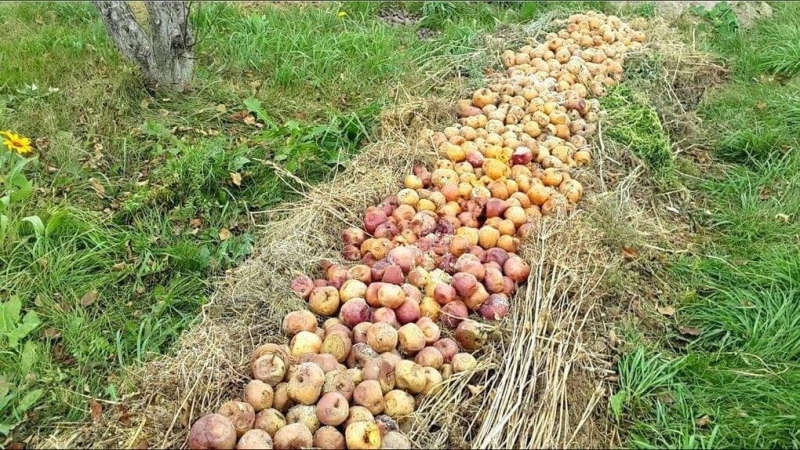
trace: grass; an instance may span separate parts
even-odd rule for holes
[[[800,166],[797,99],[799,81],[795,47],[800,8],[796,3],[775,4],[775,15],[749,30],[740,29],[723,5],[703,15],[697,45],[722,57],[732,70],[730,82],[712,89],[702,101],[698,110],[717,163],[715,169],[695,176],[684,175],[685,184],[696,200],[697,209],[693,214],[700,228],[693,237],[698,250],[672,259],[668,273],[678,295],[676,324],[661,340],[643,340],[619,362],[620,388],[609,406],[628,433],[627,446],[646,448],[713,448],[724,447],[755,448],[800,448],[800,395],[795,387],[800,380],[800,281]]]
[[[613,88],[601,102],[602,107],[608,112],[608,121],[610,125],[607,129],[607,137],[631,149],[633,153],[642,159],[650,170],[652,176],[659,178],[668,176],[674,169],[674,162],[669,139],[656,112],[645,94],[631,87],[629,83],[621,83]]]
[[[256,234],[249,212],[267,208],[291,197],[291,192],[264,161],[274,162],[308,182],[322,181],[343,166],[374,133],[378,111],[392,104],[399,95],[448,95],[480,81],[488,60],[480,59],[481,33],[494,31],[498,25],[532,20],[549,10],[603,9],[603,2],[549,3],[509,2],[335,3],[314,7],[293,5],[249,10],[221,3],[201,3],[191,16],[198,61],[192,92],[182,95],[144,90],[137,70],[117,53],[93,7],[87,2],[16,3],[0,5],[0,128],[34,138],[37,158],[11,173],[12,158],[0,164],[5,193],[16,192],[0,214],[0,439],[17,439],[86,417],[92,399],[116,401],[125,366],[139,364],[168,349],[209,298],[210,279],[237,265],[252,252]],[[423,16],[419,26],[390,27],[376,17],[379,8],[394,5]],[[435,39],[419,40],[416,30],[424,25],[440,32]],[[258,123],[242,122],[249,113]]]

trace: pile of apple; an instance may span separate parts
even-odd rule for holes
[[[308,310],[294,311],[285,316],[282,329],[291,340],[288,345],[266,344],[255,350],[249,363],[252,377],[241,398],[224,404],[219,411],[198,420],[190,430],[190,448],[393,448],[408,448],[411,442],[399,431],[422,397],[435,391],[454,373],[471,371],[478,363],[471,354],[487,342],[482,320],[500,320],[509,313],[511,299],[519,284],[526,281],[532,268],[517,254],[521,241],[536,232],[543,217],[571,209],[583,196],[583,185],[572,177],[574,168],[590,164],[592,157],[587,138],[595,132],[600,106],[596,98],[621,79],[624,53],[641,48],[645,36],[615,17],[592,12],[570,16],[565,29],[546,36],[544,43],[502,53],[505,72],[492,75],[488,87],[457,103],[458,122],[440,132],[427,131],[426,138],[442,156],[431,168],[416,165],[403,181],[403,188],[364,212],[362,227],[343,230],[342,262],[324,262],[318,280],[301,274],[291,282],[291,290],[308,302]]]

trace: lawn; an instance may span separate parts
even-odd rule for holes
[[[314,6],[292,4],[248,9],[221,3],[200,3],[190,18],[197,38],[197,71],[192,91],[183,95],[146,92],[134,67],[117,54],[92,6],[84,2],[0,4],[0,128],[33,138],[33,159],[20,167],[7,151],[0,161],[0,178],[9,200],[0,205],[0,437],[19,440],[89,416],[89,400],[117,401],[125,370],[166,352],[207,302],[216,279],[248,258],[258,240],[256,213],[292,198],[292,191],[264,161],[275,163],[310,183],[328,179],[378,133],[378,113],[407,97],[432,96],[450,99],[481,83],[485,66],[498,63],[481,36],[541,17],[549,10],[609,10],[604,2],[565,3],[501,2],[420,2],[395,5],[422,18],[416,25],[392,26],[377,16],[384,3],[335,2]],[[718,57],[730,71],[727,82],[709,88],[696,109],[711,162],[702,168],[683,156],[675,157],[670,143],[677,141],[660,122],[658,109],[646,101],[646,85],[632,75],[602,103],[609,112],[608,138],[628,147],[645,161],[658,190],[668,191],[678,185],[696,198],[691,252],[669,253],[662,276],[673,286],[674,322],[657,335],[618,323],[628,343],[618,364],[619,386],[606,411],[630,447],[800,447],[800,281],[800,102],[800,4],[776,2],[774,17],[749,29],[741,29],[725,7],[698,14],[697,45]],[[423,26],[435,33],[430,39],[417,36]]]

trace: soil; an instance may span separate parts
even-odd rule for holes
[[[744,28],[750,28],[755,22],[758,19],[772,16],[773,10],[766,2],[740,1],[729,1],[727,2],[736,14],[740,25]],[[699,6],[707,10],[713,9],[721,1],[658,1],[656,7],[657,11],[659,15],[667,19],[674,20],[678,18],[693,6]],[[641,3],[641,1],[614,1],[610,3],[621,6],[634,3]]]

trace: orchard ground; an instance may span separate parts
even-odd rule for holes
[[[194,90],[185,96],[144,91],[134,68],[118,55],[90,3],[7,4],[0,7],[0,127],[33,138],[37,159],[23,170],[36,189],[5,212],[10,220],[0,248],[0,298],[3,310],[0,362],[0,433],[5,440],[25,442],[115,405],[123,411],[126,399],[119,389],[126,370],[169,352],[173,342],[196,318],[218,279],[256,250],[260,212],[297,196],[264,161],[272,161],[308,183],[329,179],[379,133],[378,112],[410,98],[442,98],[452,103],[482,81],[484,67],[497,66],[502,45],[523,45],[487,38],[545,15],[587,10],[614,11],[605,3],[423,2],[393,5],[416,19],[406,25],[391,25],[379,15],[382,3],[346,3],[259,5],[201,4],[192,17],[199,61]],[[631,196],[643,207],[673,216],[669,247],[657,247],[632,224],[595,214],[606,233],[607,252],[623,252],[628,260],[624,271],[606,274],[603,293],[612,337],[607,338],[618,386],[601,407],[609,424],[611,444],[641,447],[800,447],[800,394],[793,388],[800,380],[800,170],[799,141],[800,5],[776,2],[773,17],[745,30],[727,5],[686,13],[672,36],[707,54],[697,67],[710,75],[683,84],[669,68],[668,46],[629,60],[625,81],[601,102],[609,113],[603,126],[603,146],[627,150],[643,167],[647,194]],[[653,10],[641,5],[620,14],[652,16]],[[678,102],[664,100],[664,79]]]

